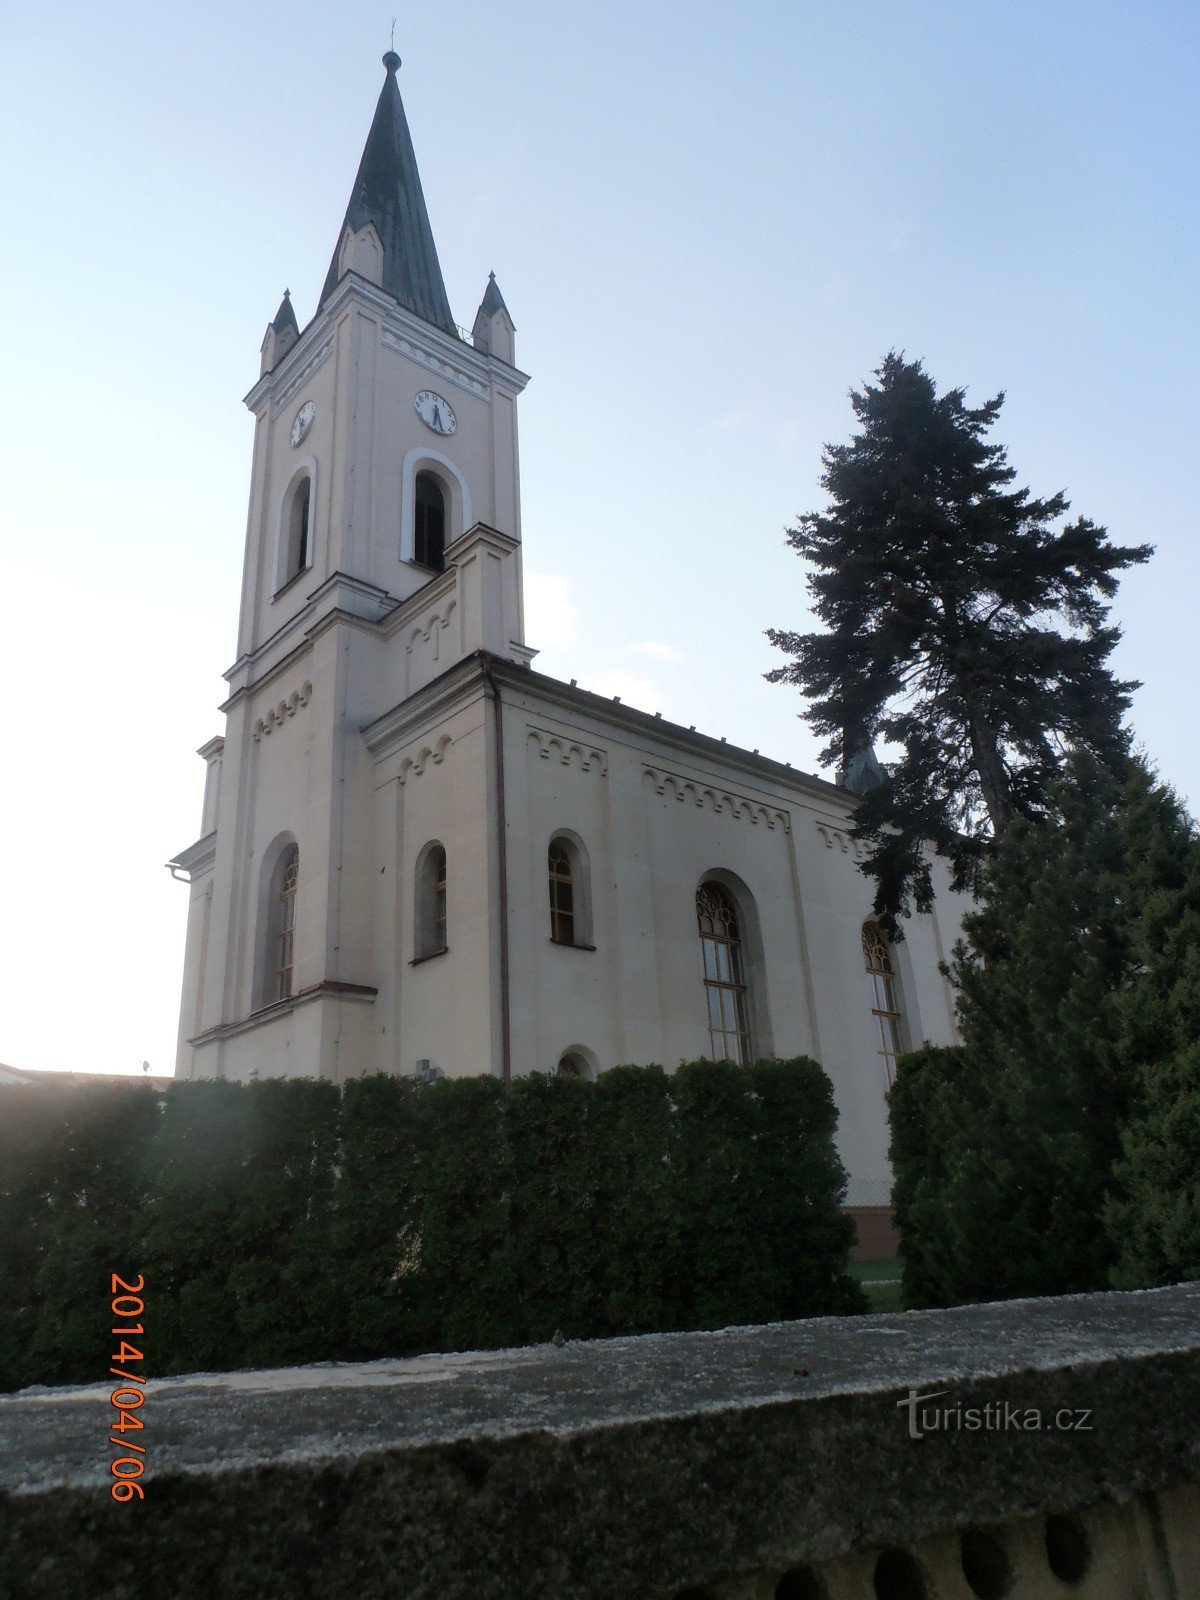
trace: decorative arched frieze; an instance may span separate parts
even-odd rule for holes
[[[485,384],[459,364],[452,362],[435,352],[431,347],[421,343],[408,334],[402,335],[386,328],[381,336],[384,347],[407,357],[443,379],[471,393],[486,397],[488,392]]]
[[[722,786],[700,783],[647,765],[643,768],[645,781],[655,794],[710,810],[715,814],[746,820],[755,825],[764,824],[771,830],[780,825],[785,833],[790,833],[790,818],[786,811],[736,794]]]
[[[449,628],[456,608],[456,600],[449,597],[443,609],[432,612],[421,618],[411,630],[405,645],[406,654],[411,655],[418,646],[433,641],[432,657],[435,661],[440,657],[440,633]]]
[[[600,776],[608,776],[608,759],[605,751],[589,744],[563,738],[546,730],[529,727],[528,732],[529,742],[533,744],[542,759],[555,761],[564,766],[576,765],[581,772],[597,771]]]
[[[453,746],[453,738],[448,734],[441,734],[435,745],[423,747],[415,758],[407,757],[401,762],[398,777],[399,784],[404,785],[410,776],[420,776],[425,771],[428,764],[440,765]]]
[[[815,825],[825,844],[828,849],[838,848],[842,854],[849,854],[856,862],[863,859],[860,845],[849,833],[830,824],[818,821]]]
[[[282,726],[285,721],[295,716],[298,711],[309,704],[313,692],[311,683],[306,681],[301,687],[282,699],[263,716],[257,719],[252,730],[253,738],[257,743]]]

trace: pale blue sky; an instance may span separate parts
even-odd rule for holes
[[[761,630],[805,625],[804,571],[782,536],[793,515],[817,505],[820,444],[849,436],[848,396],[892,346],[922,358],[940,385],[1009,394],[997,435],[1036,494],[1062,489],[1120,542],[1155,541],[1155,561],[1126,579],[1114,612],[1126,631],[1117,670],[1144,680],[1133,720],[1162,774],[1200,804],[1190,656],[1198,576],[1195,528],[1199,7],[1188,5],[869,0],[732,7],[707,1],[489,6],[467,0],[399,16],[400,81],[453,311],[467,325],[493,268],[518,325],[518,363],[533,376],[520,413],[530,640],[542,669],[812,770],[816,757],[794,691],[761,681],[776,659]],[[232,661],[252,427],[240,398],[255,380],[262,329],[289,285],[302,323],[312,315],[380,85],[392,8],[353,1],[175,7],[118,3],[16,9],[6,19],[0,69],[5,380],[0,389],[9,773],[5,793],[0,1060],[26,1066],[172,1069],[186,895],[161,864],[197,834],[202,771],[193,749],[220,729],[221,672]]]

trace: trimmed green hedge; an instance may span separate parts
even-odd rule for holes
[[[539,1342],[559,1330],[574,1339],[864,1310],[860,1289],[844,1270],[854,1226],[839,1209],[846,1178],[832,1142],[836,1119],[829,1082],[818,1065],[804,1058],[749,1067],[699,1061],[668,1075],[659,1067],[618,1067],[593,1083],[534,1074],[510,1083],[477,1077],[426,1084],[383,1075],[335,1085],[309,1080],[178,1083],[163,1097],[141,1086],[7,1087],[0,1107],[0,1258],[7,1294],[0,1330],[0,1387],[102,1379],[110,1352],[109,1273],[146,1276],[145,1372],[154,1375]]]

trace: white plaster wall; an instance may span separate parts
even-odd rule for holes
[[[861,949],[861,925],[871,912],[871,883],[858,871],[848,832],[850,798],[751,769],[734,750],[709,759],[587,713],[575,716],[505,683],[512,1071],[550,1070],[569,1046],[583,1046],[604,1069],[621,1061],[658,1061],[670,1068],[709,1049],[694,898],[700,880],[714,869],[735,875],[754,898],[765,962],[751,996],[756,1051],[784,1056],[812,1054],[831,1076],[841,1117],[840,1144],[852,1178],[851,1203],[884,1202],[889,1184],[885,1090]],[[389,774],[426,751],[422,772],[405,781],[398,803],[401,950],[411,952],[414,866],[422,846],[436,836],[447,848],[450,879],[450,954],[408,969],[406,953],[397,966],[392,1068],[408,1072],[424,1056],[452,1074],[497,1068],[495,801],[487,735],[491,711],[481,696],[457,716],[455,743],[434,761],[439,723],[424,730],[384,764]],[[952,1042],[949,989],[937,970],[940,948],[948,947],[962,906],[949,902],[938,909],[946,929],[936,936],[932,917],[912,918],[898,958],[910,1042]],[[590,857],[594,951],[559,947],[550,938],[546,865],[548,841],[563,828],[583,839]],[[470,931],[465,960],[460,925],[465,913]]]

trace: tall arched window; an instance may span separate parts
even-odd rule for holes
[[[704,981],[711,1054],[714,1060],[730,1060],[746,1066],[750,1059],[749,1009],[741,935],[736,909],[729,895],[717,883],[705,882],[697,892],[696,906],[703,961]]]
[[[281,538],[281,557],[277,580],[278,586],[282,588],[311,566],[313,553],[313,515],[312,476],[306,471],[293,479],[284,502]]]
[[[311,479],[305,478],[296,496],[293,511],[293,517],[295,528],[296,572],[302,571],[310,564],[311,546]]]
[[[298,847],[292,845],[283,857],[281,878],[274,908],[276,968],[275,1000],[284,1000],[294,993],[294,959],[295,911],[298,882]]]
[[[862,944],[872,1009],[886,1084],[890,1087],[893,1082],[896,1058],[903,1051],[902,1034],[902,1015],[899,986],[888,943],[879,925],[869,920],[862,927]]]
[[[444,557],[446,518],[445,496],[441,486],[431,473],[421,472],[416,475],[415,485],[414,559],[419,564],[438,572],[444,569]]]
[[[548,847],[547,864],[551,939],[556,943],[593,950],[590,871],[586,848],[577,834],[562,830],[552,838]]]
[[[548,873],[551,937],[556,943],[575,944],[574,876],[571,862],[563,841],[557,840],[550,845],[548,855]]]
[[[447,857],[444,847],[435,842],[427,845],[419,860],[416,885],[416,913],[415,946],[417,959],[443,953],[448,947],[447,937],[448,927]]]

